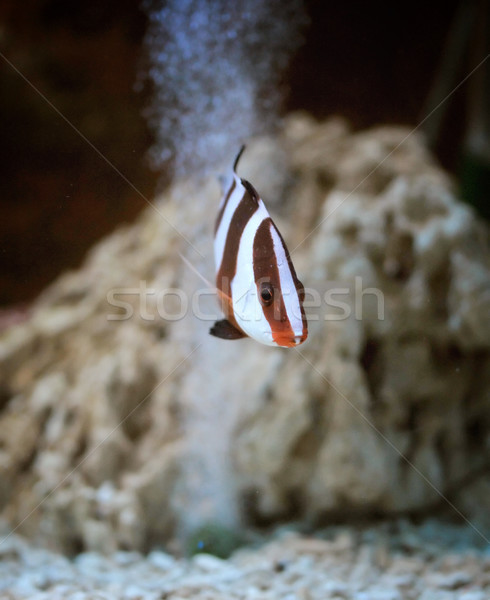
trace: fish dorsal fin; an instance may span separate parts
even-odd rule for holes
[[[240,179],[242,184],[255,202],[258,204],[260,198],[258,193],[251,183],[244,179]]]
[[[233,172],[236,173],[236,168],[237,170],[238,163],[244,151],[246,146],[243,144],[240,149],[234,161],[233,166]]]
[[[223,319],[215,322],[213,326],[210,328],[209,333],[214,336],[223,339],[229,340],[240,339],[248,336],[238,329],[231,323],[227,319]]]
[[[257,191],[251,183],[245,179],[239,178],[242,184],[253,199],[258,203],[260,197]],[[233,171],[236,176],[236,171],[238,163],[244,151],[246,146],[242,145],[235,159],[233,166]]]

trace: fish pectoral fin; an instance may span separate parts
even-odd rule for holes
[[[213,326],[210,328],[209,333],[214,336],[222,339],[231,340],[247,337],[243,332],[238,329],[227,320],[223,319],[215,322]]]

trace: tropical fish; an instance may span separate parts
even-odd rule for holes
[[[257,191],[248,181],[239,177],[236,172],[238,162],[244,150],[243,145],[234,162],[232,172],[221,180],[223,192],[215,225],[214,250],[216,270],[216,286],[222,310],[226,318],[216,322],[210,330],[211,335],[225,339],[238,339],[248,336],[263,344],[273,346],[292,347],[301,344],[307,337],[307,321],[303,307],[304,287],[297,277],[286,246]]]

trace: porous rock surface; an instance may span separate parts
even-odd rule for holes
[[[266,348],[249,339],[229,342],[209,337],[207,315],[219,316],[213,296],[195,293],[205,285],[179,256],[181,252],[207,279],[213,279],[212,228],[220,191],[215,181],[177,183],[132,225],[119,229],[92,249],[81,269],[62,276],[38,299],[25,322],[6,329],[0,341],[0,509],[12,527],[50,547],[67,552],[131,550],[146,551],[211,520],[233,527],[292,518],[314,523],[324,518],[405,512],[430,507],[447,495],[472,520],[471,510],[488,506],[488,481],[479,478],[468,497],[460,493],[476,474],[488,471],[490,420],[490,275],[487,233],[469,209],[457,200],[449,177],[438,168],[418,136],[401,127],[381,127],[355,134],[338,118],[320,124],[303,115],[292,115],[277,136],[251,141],[238,170],[259,189],[290,248],[298,275],[307,288],[321,291],[321,306],[311,307],[310,339],[298,349]],[[312,291],[309,304],[319,299]]]

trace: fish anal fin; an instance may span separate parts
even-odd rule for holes
[[[240,339],[248,336],[238,329],[231,323],[227,319],[223,319],[215,322],[213,326],[210,328],[209,333],[214,336],[223,339],[229,340]]]

